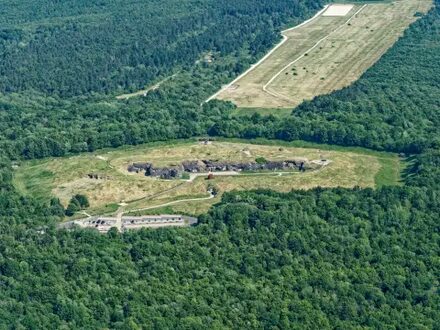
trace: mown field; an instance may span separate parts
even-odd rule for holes
[[[309,23],[297,29],[282,32],[288,40],[259,65],[232,85],[221,92],[216,98],[231,101],[240,107],[276,109],[277,108],[293,108],[305,100],[343,88],[356,80],[384,54],[402,34],[405,29],[423,13],[427,12],[433,3],[428,0],[400,0],[395,2],[383,3],[371,3],[364,7],[358,3],[346,16],[320,16]]]
[[[47,200],[52,196],[57,196],[65,206],[73,194],[81,193],[88,195],[92,208],[87,212],[95,214],[115,212],[119,203],[126,203],[125,211],[150,207],[159,207],[165,203],[176,202],[166,207],[169,210],[191,214],[199,214],[206,211],[213,203],[218,202],[222,193],[227,191],[266,188],[282,191],[289,191],[293,189],[308,189],[319,186],[324,187],[372,187],[385,184],[397,184],[400,177],[400,162],[396,155],[338,148],[333,150],[316,147],[298,147],[293,144],[270,141],[258,141],[258,144],[237,140],[216,141],[209,145],[205,145],[193,140],[166,144],[152,144],[135,147],[107,150],[91,154],[84,154],[72,157],[29,161],[19,164],[15,172],[15,186],[23,193]],[[313,161],[322,158],[331,159],[331,164],[319,170],[302,173],[297,172],[273,173],[248,173],[235,176],[218,176],[209,181],[201,176],[191,182],[186,180],[164,180],[147,177],[141,174],[130,174],[127,170],[128,165],[134,162],[148,161],[157,166],[165,166],[179,163],[186,160],[206,159],[228,161],[253,161],[259,157],[264,157],[269,160],[282,160],[303,157]],[[213,199],[203,199],[209,196],[208,185],[215,185],[221,193]],[[98,174],[103,179],[89,179],[88,173]],[[185,201],[189,199],[202,199],[198,201]]]

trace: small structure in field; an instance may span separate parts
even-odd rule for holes
[[[109,180],[110,178],[109,176],[96,173],[88,173],[87,176],[88,179],[101,180]]]
[[[202,138],[204,139],[199,139],[199,144],[206,145],[211,145],[213,143],[213,139],[209,138]]]
[[[60,228],[70,229],[75,227],[86,228],[92,228],[97,230],[101,233],[107,233],[111,228],[116,226],[117,222],[117,218],[107,217],[93,217],[85,219],[71,221],[64,223],[60,224],[59,227]]]

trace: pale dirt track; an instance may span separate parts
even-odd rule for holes
[[[230,176],[239,175],[239,172],[231,171],[226,171],[222,172],[213,172],[212,174],[216,176]],[[207,177],[210,173],[206,172],[208,173],[190,173],[190,179],[186,181],[189,182],[193,182],[196,178],[201,177]]]

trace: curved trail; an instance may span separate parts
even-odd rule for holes
[[[216,196],[212,194],[211,193],[209,197],[198,198],[188,199],[179,200],[166,203],[148,207],[139,209],[131,210],[124,212],[123,213],[123,214],[127,213],[131,213],[136,212],[148,210],[162,207],[176,204],[186,202],[200,201],[212,199]]]
[[[250,68],[236,78],[207,99],[204,103],[206,103],[216,98],[220,93],[229,88],[234,84],[256,68],[262,63],[280,47],[288,40],[288,37],[284,35],[284,33],[297,29],[305,25],[319,17],[330,5],[326,5],[311,18],[294,27],[281,31],[283,39],[270,51],[262,58],[256,63],[250,66]]]
[[[288,68],[306,56],[306,54],[312,51],[317,47],[324,41],[328,39],[331,35],[335,33],[345,26],[350,23],[352,19],[367,7],[367,4],[365,4],[357,11],[345,22],[331,32],[326,36],[317,41],[312,47],[308,49],[301,55],[293,61],[286,65],[263,86],[262,90],[268,94],[275,97],[285,99],[283,100],[292,101],[288,97],[272,91],[268,90],[268,86],[277,78]],[[286,39],[287,41],[287,36]]]

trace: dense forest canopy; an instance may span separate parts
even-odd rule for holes
[[[440,156],[438,147],[439,57],[440,4],[437,0],[435,9],[411,27],[393,49],[354,85],[342,91],[318,98],[294,110],[290,119],[281,120],[273,116],[233,117],[231,104],[215,101],[200,107],[200,103],[222,82],[227,81],[242,70],[237,62],[252,58],[246,45],[240,45],[240,54],[226,54],[213,65],[199,64],[188,69],[164,87],[142,98],[118,101],[99,95],[63,98],[58,95],[46,97],[38,91],[23,93],[6,93],[0,99],[0,311],[0,328],[21,329],[82,328],[143,329],[268,328],[273,329],[342,328],[434,329],[440,322],[439,268]],[[19,194],[12,185],[12,159],[57,156],[104,147],[191,136],[207,132],[214,135],[279,138],[289,140],[300,138],[314,141],[420,153],[412,156],[402,186],[376,189],[318,189],[281,194],[269,191],[237,192],[225,194],[221,203],[201,218],[198,226],[186,229],[145,230],[120,234],[112,230],[106,236],[91,230],[59,231],[55,227],[64,212],[55,198],[46,205]],[[33,21],[47,20],[44,2],[31,2],[22,12],[33,8],[36,15],[18,16],[11,2],[1,0],[2,23],[10,33],[21,24],[32,28]],[[57,16],[76,11],[80,16],[85,7],[70,8],[72,1],[60,1]],[[82,5],[92,8],[108,1],[91,1]],[[271,1],[275,7],[284,1]]]
[[[99,148],[186,137],[206,133],[211,126],[231,110],[230,105],[208,106],[200,111],[200,103],[221,84],[240,72],[268,50],[279,37],[278,31],[282,25],[296,23],[314,13],[322,4],[315,1],[184,1],[63,1],[55,3],[48,1],[32,1],[25,6],[8,1],[1,0],[0,31],[0,92],[0,146],[10,158],[38,158],[50,156],[61,156],[72,152],[91,151]],[[123,101],[115,100],[115,94],[137,89],[173,73],[178,72],[177,76],[146,97]],[[211,51],[216,61],[210,64],[200,60]]]
[[[440,185],[438,173],[439,152],[429,152],[415,158],[404,187],[387,187],[377,190],[319,189],[281,194],[269,191],[229,193],[224,196],[222,202],[201,218],[199,226],[189,229],[142,230],[121,235],[112,230],[106,236],[92,230],[58,231],[53,227],[59,211],[54,202],[48,208],[15,193],[11,185],[7,167],[2,167],[0,195],[0,271],[1,291],[0,326],[16,328],[108,328],[119,329],[162,328],[185,329],[264,328],[366,328],[433,329],[439,320],[439,241]]]
[[[289,140],[302,139],[310,141],[412,153],[439,146],[440,68],[438,57],[440,50],[440,17],[438,2],[435,8],[424,18],[414,23],[392,49],[356,83],[345,89],[304,103],[294,111],[289,119],[279,119],[273,116],[233,117],[232,112],[234,108],[230,103],[215,101],[200,106],[203,101],[224,83],[229,81],[245,69],[256,57],[251,55],[245,43],[236,53],[220,56],[212,63],[201,62],[179,72],[177,76],[146,96],[123,101],[99,94],[66,98],[56,95],[46,96],[33,90],[22,93],[7,93],[0,96],[0,145],[10,158],[39,158],[49,156],[62,156],[73,152],[92,151],[101,148],[179,138],[205,134],[251,138],[258,137],[275,138]]]
[[[206,0],[183,0],[149,1],[139,0],[61,1],[33,0],[19,5],[14,1],[0,0],[0,33],[0,91],[5,93],[32,90],[51,95],[69,96],[140,89],[159,76],[168,74],[179,67],[192,66],[201,56],[202,52],[215,52],[222,55],[234,53],[245,45],[252,56],[261,54],[278,38],[277,31],[286,22],[295,22],[309,15],[322,5],[320,1],[298,0],[259,1],[251,0],[228,1]]]

